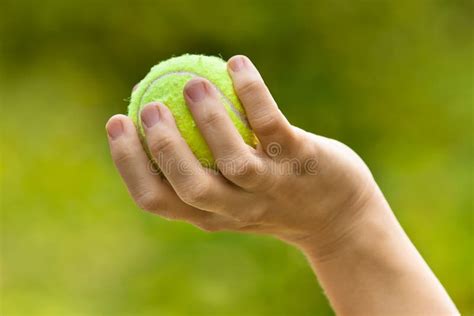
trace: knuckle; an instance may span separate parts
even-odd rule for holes
[[[219,169],[224,176],[230,177],[238,180],[241,182],[251,182],[255,178],[258,173],[257,163],[252,159],[246,155],[241,155],[236,158],[225,162],[225,163],[218,165]]]
[[[142,209],[148,211],[155,211],[163,207],[162,203],[158,198],[158,197],[149,192],[142,192],[144,193],[140,193],[136,194],[135,198],[134,198],[137,205]]]
[[[150,145],[150,150],[151,152],[156,154],[162,152],[167,152],[172,151],[175,141],[171,138],[173,137],[162,135],[161,137],[153,140]]]
[[[244,98],[250,96],[257,95],[258,92],[264,91],[264,86],[261,81],[255,78],[250,78],[241,83],[241,84],[238,89],[239,95]]]
[[[220,122],[221,122],[224,120],[223,113],[218,112],[214,111],[208,111],[202,120],[202,125],[203,123],[204,127],[210,127],[214,126]]]
[[[279,117],[273,114],[263,113],[261,115],[257,115],[254,119],[254,129],[257,134],[261,136],[268,136],[273,135],[279,131],[281,127],[281,123]]]
[[[195,184],[187,186],[182,192],[180,196],[182,200],[186,203],[190,205],[201,205],[207,203],[205,202],[209,200],[209,189],[207,185],[203,183],[197,185]]]
[[[266,168],[263,168],[254,163],[249,163],[237,170],[237,171],[233,176],[236,182],[246,189],[255,192],[266,191],[271,185],[270,177]]]
[[[310,159],[315,159],[320,158],[321,154],[321,149],[317,146],[312,143],[302,143],[300,146],[301,150],[299,154],[300,158],[305,160]]]
[[[302,160],[313,159],[320,159],[324,154],[324,149],[327,145],[332,143],[332,140],[327,143],[323,143],[319,140],[315,141],[314,135],[305,132],[299,137],[295,137],[298,139],[294,142],[295,146],[294,147],[299,149],[295,154],[298,158]]]
[[[257,168],[254,162],[250,161],[249,159],[239,158],[240,159],[236,159],[234,173],[235,171],[235,176],[240,178],[242,179],[246,179],[249,181],[253,181],[257,174]]]
[[[227,156],[233,158],[224,159],[218,159],[216,160],[218,169],[224,174],[233,175],[238,173],[242,171],[243,170],[247,169],[247,165],[249,164],[249,161],[246,155],[242,155],[237,153],[232,153]]]
[[[123,151],[116,152],[114,156],[114,160],[116,165],[126,165],[132,161],[133,161],[134,154],[133,153],[131,150],[121,150]]]

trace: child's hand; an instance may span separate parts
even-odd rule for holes
[[[258,148],[254,149],[246,145],[234,127],[213,86],[205,79],[193,79],[187,85],[184,92],[189,108],[216,160],[219,172],[213,172],[202,167],[179,133],[172,115],[165,105],[155,103],[147,105],[141,113],[148,146],[166,179],[154,173],[131,120],[122,114],[112,117],[107,125],[112,156],[132,196],[140,207],[167,218],[187,221],[208,231],[229,230],[270,234],[297,246],[308,256],[336,312],[353,315],[449,315],[458,313],[450,299],[402,230],[364,163],[352,150],[337,141],[311,134],[290,125],[278,108],[257,70],[246,56],[234,56],[228,63],[235,90],[244,106],[251,126],[260,141]]]
[[[229,72],[233,80],[235,90],[246,110],[249,122],[261,143],[254,149],[245,144],[230,120],[214,87],[204,79],[193,79],[186,86],[184,94],[190,109],[217,162],[220,173],[207,172],[198,162],[180,135],[170,112],[164,104],[149,104],[142,111],[142,117],[150,150],[167,180],[161,178],[150,171],[147,157],[142,149],[132,121],[123,116],[114,116],[108,124],[111,151],[115,162],[137,204],[142,208],[166,217],[188,221],[206,230],[233,230],[272,234],[289,241],[317,239],[323,251],[332,251],[331,245],[342,238],[358,221],[360,208],[374,196],[376,185],[362,160],[346,146],[336,141],[308,133],[290,125],[277,106],[256,68],[246,57],[236,56],[229,61]],[[115,136],[121,127],[121,136]]]

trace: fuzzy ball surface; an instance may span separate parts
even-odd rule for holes
[[[187,106],[183,93],[183,89],[189,80],[196,77],[203,77],[210,81],[217,89],[221,97],[221,102],[244,141],[250,146],[255,147],[257,143],[257,139],[250,128],[242,105],[234,91],[232,81],[227,71],[226,62],[219,57],[186,54],[163,61],[153,67],[132,93],[128,110],[128,114],[135,123],[145,149],[149,153],[144,137],[144,132],[140,116],[140,112],[143,106],[151,102],[159,101],[169,108],[175,119],[178,129],[192,151],[204,167],[215,168],[215,161],[207,144],[200,132]]]

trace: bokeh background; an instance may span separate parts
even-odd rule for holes
[[[49,0],[39,1],[5,0],[0,3],[1,189],[1,315],[26,315],[324,315],[333,313],[304,258],[298,251],[271,238],[227,233],[208,234],[183,223],[169,222],[138,210],[129,198],[109,156],[104,124],[111,115],[125,112],[131,87],[158,61],[187,52],[219,55],[226,59],[235,54],[247,54],[257,65],[282,109],[292,123],[306,130],[341,140],[356,150],[366,160],[404,228],[464,314],[474,314],[473,227],[473,20],[473,2],[468,0],[256,1],[177,1],[111,1]]]

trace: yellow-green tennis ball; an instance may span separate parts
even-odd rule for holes
[[[144,131],[140,117],[140,113],[143,106],[151,102],[157,101],[162,103],[168,107],[173,115],[180,133],[203,166],[213,168],[215,167],[215,161],[190,112],[186,105],[183,93],[183,89],[189,80],[196,77],[203,77],[210,81],[217,89],[221,97],[221,103],[226,109],[233,123],[245,142],[252,147],[256,146],[257,140],[247,121],[243,107],[234,91],[232,81],[227,71],[226,62],[218,57],[199,55],[190,55],[186,54],[163,61],[154,66],[133,92],[128,110],[128,114],[136,125],[143,144],[149,154],[144,137]]]

